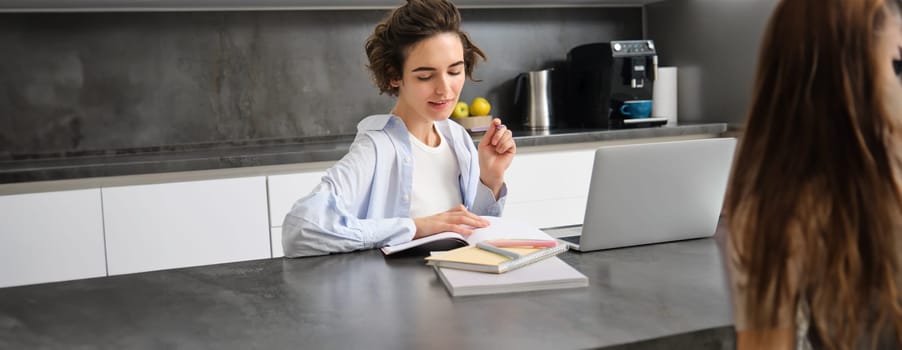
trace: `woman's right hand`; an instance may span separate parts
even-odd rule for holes
[[[414,218],[416,229],[414,239],[424,237],[443,232],[455,232],[468,237],[474,231],[470,228],[480,228],[489,226],[489,222],[480,216],[469,212],[464,205],[459,205],[447,211],[427,217]]]

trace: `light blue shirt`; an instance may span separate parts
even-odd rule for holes
[[[358,125],[358,133],[347,154],[327,171],[320,184],[308,195],[298,200],[283,221],[283,249],[286,257],[310,256],[375,248],[410,242],[417,229],[409,214],[413,172],[412,151],[407,128],[399,117],[391,115],[376,115],[365,118]],[[458,162],[461,174],[459,181],[462,201],[469,211],[480,215],[501,216],[507,191],[504,184],[497,201],[490,188],[481,183],[477,149],[465,129],[456,123],[445,120],[435,124],[451,147]]]

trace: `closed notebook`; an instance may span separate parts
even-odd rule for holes
[[[426,258],[428,265],[440,267],[499,274],[514,270],[538,261],[552,257],[567,250],[569,245],[559,244],[557,246],[548,248],[522,248],[518,247],[500,248],[517,254],[521,257],[515,259],[472,246],[459,248],[445,252],[438,252]]]
[[[445,286],[449,294],[453,297],[518,292],[587,287],[589,282],[587,277],[557,257],[551,257],[509,272],[501,274],[492,274],[455,269],[434,267],[436,273]]]

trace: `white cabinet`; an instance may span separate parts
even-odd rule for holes
[[[270,217],[272,249],[272,257],[282,257],[284,254],[282,246],[281,227],[285,217],[297,200],[309,194],[314,187],[320,183],[325,171],[320,170],[306,172],[293,174],[269,176],[268,182]]]
[[[266,197],[266,177],[243,178],[102,188],[108,269],[110,275],[257,259],[271,257]]]
[[[509,192],[504,213],[504,217],[511,217],[523,220],[541,228],[582,224],[596,146],[584,149],[552,151],[518,154],[506,174],[506,180]]]
[[[282,240],[282,226],[272,227],[270,229],[271,238],[272,254],[272,258],[279,258],[284,257],[284,254]]]
[[[82,190],[0,195],[0,278],[0,287],[75,279],[284,256],[282,248],[282,222],[294,203],[311,192],[319,184],[329,163],[316,165],[291,174],[140,185],[106,187]],[[540,228],[582,224],[595,152],[602,143],[588,143],[565,147],[531,147],[518,154],[505,176],[509,191],[504,215],[526,221]]]
[[[99,189],[83,190],[10,195],[0,196],[0,212],[4,218],[0,222],[0,287],[106,276],[103,229],[101,217],[101,198]]]

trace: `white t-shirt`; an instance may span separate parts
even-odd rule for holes
[[[446,211],[462,203],[460,184],[460,171],[457,159],[441,133],[437,133],[440,138],[440,144],[436,147],[430,147],[411,134],[409,135],[411,144],[413,163],[412,190],[410,202],[410,214],[412,218],[429,216]]]

